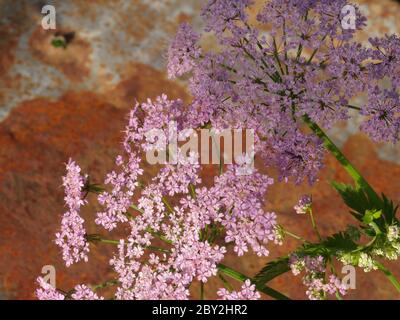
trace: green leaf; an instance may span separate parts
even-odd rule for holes
[[[356,242],[355,244],[354,238],[354,234],[351,233],[347,231],[343,232],[340,232],[333,235],[321,243],[321,245],[334,253],[337,251],[346,251],[344,252],[355,250],[358,246]],[[352,232],[354,231],[353,229]]]
[[[333,187],[337,190],[348,207],[352,209],[351,214],[358,220],[362,222],[364,217],[367,213],[367,211],[371,211],[376,212],[382,209],[383,203],[382,199],[374,199],[368,196],[367,192],[360,188],[354,188],[353,186],[335,182],[332,182]],[[365,218],[370,220],[374,216]]]
[[[361,234],[360,230],[356,227],[352,225],[348,225],[346,230],[345,232],[354,242],[359,241]]]
[[[247,279],[251,280],[252,283],[256,285],[257,290],[266,294],[276,299],[281,300],[290,300],[290,298],[279,292],[269,287],[264,285],[263,283],[259,283],[254,279],[252,279],[245,275],[222,264],[218,264],[218,270],[223,273],[232,278],[243,282],[247,280]]]
[[[65,41],[65,40],[58,38],[51,40],[51,42],[52,46],[56,48],[63,48],[65,49],[67,45]]]
[[[276,277],[289,271],[290,271],[289,263],[289,259],[288,257],[284,257],[270,262],[266,264],[266,266],[261,270],[259,272],[253,279],[256,284],[259,285],[263,285],[271,280]]]
[[[86,186],[87,189],[86,190],[90,192],[98,194],[104,192],[105,190],[101,185],[97,184],[90,184]]]
[[[387,224],[390,225],[395,224],[393,223],[397,221],[396,217],[396,213],[399,207],[400,206],[395,206],[394,203],[383,194],[382,195],[383,204],[382,208],[383,216]]]
[[[348,207],[352,209],[350,212],[356,219],[368,225],[374,221],[382,230],[386,224],[391,225],[397,221],[396,214],[398,207],[394,205],[393,201],[389,200],[384,194],[378,199],[368,196],[367,192],[360,188],[354,188],[353,186],[340,183],[333,182],[332,185],[339,193]]]

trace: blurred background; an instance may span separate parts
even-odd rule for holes
[[[35,279],[40,275],[44,265],[55,265],[57,286],[66,290],[78,283],[96,284],[113,275],[108,263],[111,255],[110,248],[91,246],[90,261],[66,268],[54,240],[64,208],[61,177],[69,157],[77,161],[93,180],[102,184],[104,175],[112,168],[115,155],[119,152],[126,115],[136,99],[140,101],[165,93],[171,98],[190,99],[184,84],[167,80],[165,66],[168,43],[180,22],[189,21],[200,29],[200,9],[206,0],[78,0],[64,1],[0,0],[0,299],[34,299]],[[314,187],[277,184],[270,189],[268,209],[277,212],[279,222],[288,229],[311,240],[317,240],[306,217],[295,215],[293,208],[301,194],[308,192],[313,195],[316,219],[322,234],[327,235],[345,228],[347,224],[354,222],[336,193],[329,185],[330,180],[349,182],[346,174],[329,155],[319,181]],[[350,123],[341,123],[331,130],[334,140],[377,190],[386,194],[395,201],[400,201],[400,147],[386,144],[373,144],[359,131],[356,119]],[[357,36],[359,40],[366,41],[368,37],[394,33],[400,34],[400,3],[393,0],[355,0],[368,18],[368,27]],[[379,272],[364,273],[357,269],[357,289],[349,292],[348,299],[398,299],[395,290]],[[281,247],[271,247],[271,257],[261,259],[250,254],[240,259],[231,254],[227,256],[224,263],[252,276],[268,261],[297,247],[300,243],[288,238]],[[301,278],[287,274],[272,281],[269,285],[294,298],[305,299],[305,289],[301,284]],[[56,8],[56,30],[45,30],[42,26],[42,7],[48,3]],[[98,205],[93,201],[83,212],[90,233],[98,232],[93,220]],[[216,298],[215,290],[223,285],[216,279],[206,283],[206,298]],[[389,264],[396,276],[400,279],[400,262]],[[196,290],[197,283],[191,289]]]

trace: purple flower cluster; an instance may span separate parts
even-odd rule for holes
[[[303,195],[300,199],[297,205],[294,206],[294,208],[297,214],[304,214],[308,213],[311,208],[312,203],[312,199],[311,196],[307,195]]]
[[[353,98],[365,91],[369,91],[369,101],[365,106],[357,107],[366,118],[361,128],[376,140],[397,141],[399,130],[399,113],[398,94],[400,79],[399,65],[400,41],[397,36],[388,36],[382,39],[369,39],[372,47],[365,47],[353,40],[354,33],[365,26],[366,19],[355,5],[356,15],[355,30],[342,28],[342,8],[349,3],[345,0],[332,1],[328,0],[272,0],[267,2],[257,15],[258,22],[273,27],[269,33],[262,33],[249,22],[247,8],[254,3],[250,0],[212,0],[205,5],[202,14],[206,24],[205,31],[214,33],[220,45],[218,51],[209,51],[199,57],[195,62],[191,61],[191,73],[189,85],[193,98],[185,118],[186,126],[196,127],[210,123],[214,128],[243,127],[254,129],[257,133],[256,150],[265,158],[266,164],[277,167],[284,179],[292,177],[297,184],[307,178],[310,183],[314,183],[323,160],[323,151],[320,141],[303,131],[303,118],[307,117],[328,128],[337,121],[349,118],[349,110],[355,108],[350,103]],[[389,78],[391,85],[390,93],[380,90],[377,94],[374,89],[385,77]],[[198,51],[197,42],[185,41],[181,47],[189,52]],[[177,59],[171,59],[168,67],[178,69]],[[183,36],[178,33],[175,47]]]
[[[219,0],[217,1],[209,1],[204,7],[202,11],[202,16],[206,23],[206,31],[214,31],[218,33],[223,33],[226,29],[233,28],[236,21],[247,21],[248,16],[247,15],[245,9],[255,2],[252,0]]]
[[[221,300],[256,300],[260,299],[260,295],[256,290],[255,285],[251,284],[251,283],[250,279],[246,280],[242,286],[240,291],[236,291],[230,292],[224,288],[219,289],[217,293]]]
[[[398,93],[393,90],[382,90],[376,87],[368,91],[369,97],[369,101],[361,113],[369,117],[369,119],[361,125],[361,129],[367,133],[374,141],[391,141],[396,144],[400,137],[400,98]]]
[[[87,261],[88,259],[89,245],[86,239],[86,232],[84,226],[84,219],[79,214],[80,207],[85,204],[85,200],[83,198],[83,189],[85,185],[87,177],[80,174],[81,170],[79,166],[75,164],[75,162],[70,159],[67,165],[66,164],[67,173],[65,177],[63,177],[63,184],[65,191],[65,201],[69,209],[62,217],[61,226],[61,231],[56,234],[56,243],[62,250],[63,258],[67,267],[82,260]]]
[[[199,58],[201,54],[200,48],[197,44],[200,37],[197,33],[195,33],[190,25],[186,23],[182,23],[174,39],[171,43],[168,52],[168,65],[167,69],[169,78],[173,78],[181,76],[186,73],[191,71],[195,65],[195,60]]]

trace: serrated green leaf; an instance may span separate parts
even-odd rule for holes
[[[289,271],[290,270],[289,263],[289,259],[288,257],[284,257],[270,262],[266,264],[266,266],[255,276],[253,280],[258,285],[262,285],[268,282],[274,278]]]
[[[326,239],[326,240],[322,242],[322,246],[332,251],[351,251],[357,249],[358,245],[354,242],[352,235],[346,232],[339,232]]]
[[[394,205],[393,201],[389,200],[384,194],[379,198],[369,197],[366,191],[360,188],[354,188],[353,186],[335,182],[331,183],[339,193],[348,207],[352,209],[350,212],[356,219],[368,225],[374,221],[379,228],[383,229],[386,224],[390,225],[397,221],[396,214],[398,207]]]
[[[363,190],[359,188],[357,189],[350,185],[339,183],[333,182],[332,184],[334,188],[338,191],[346,205],[354,211],[350,212],[354,215],[353,216],[361,222],[364,215],[366,210],[378,209],[375,204],[371,203],[367,195]]]
[[[348,225],[346,230],[345,233],[354,241],[359,241],[361,234],[360,230],[356,227],[352,225]]]
[[[383,193],[382,196],[383,204],[382,208],[383,216],[385,220],[388,225],[392,225],[397,219],[396,218],[396,213],[399,207],[394,205],[393,201],[389,200]]]

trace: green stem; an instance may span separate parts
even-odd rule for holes
[[[257,290],[264,293],[269,296],[279,300],[289,300],[291,299],[281,293],[267,286],[262,285],[258,285],[249,277],[224,265],[222,264],[218,264],[218,270],[228,276],[239,281],[243,282],[247,280],[249,280],[254,284],[256,285]]]
[[[174,212],[174,211],[172,207],[166,198],[167,197],[162,197],[162,201],[166,207],[169,212],[173,214]]]
[[[218,272],[218,276],[223,283],[225,288],[230,291],[233,291],[233,288],[231,284],[225,279],[221,273],[222,272]]]
[[[120,283],[118,280],[109,280],[105,282],[100,284],[94,285],[91,286],[92,290],[94,291],[105,288],[112,286],[117,285]]]
[[[286,230],[283,230],[283,232],[287,235],[288,235],[297,240],[304,242],[308,242],[307,240],[302,237],[295,234]]]
[[[134,204],[132,204],[131,207],[132,208],[142,214],[144,214],[144,211],[138,207]]]
[[[157,232],[150,228],[146,228],[146,232],[147,232],[163,241],[164,242],[171,245],[172,243],[172,241],[171,241],[165,237],[165,236],[158,232]]]
[[[100,238],[97,240],[95,241],[101,242],[106,244],[119,245],[120,243],[121,242],[117,240],[113,240]]]
[[[337,146],[333,142],[318,125],[314,122],[306,115],[302,117],[304,121],[308,126],[323,142],[325,146],[340,163],[352,178],[355,182],[357,187],[362,188],[368,195],[372,201],[381,202],[380,198],[378,195],[366,180],[350,162],[343,154]]]
[[[277,61],[278,65],[282,75],[284,75],[284,73],[281,62],[279,56],[278,50],[275,38],[273,38],[274,52],[274,56]]]
[[[107,244],[115,245],[119,245],[121,241],[117,240],[105,239],[98,235],[88,235],[87,238],[89,242],[99,242]],[[155,246],[146,246],[145,249],[148,249],[153,251],[157,251],[165,253],[170,253],[170,250]]]
[[[379,270],[382,271],[392,284],[396,289],[399,293],[400,291],[400,284],[398,280],[396,278],[392,273],[392,272],[388,270],[385,266],[380,263],[376,261],[377,262],[375,262]]]
[[[196,199],[197,195],[196,197],[196,192],[195,187],[191,182],[189,185],[189,192],[192,198],[195,199]]]
[[[322,238],[318,230],[313,214],[312,210],[310,207],[309,213],[312,225],[313,228],[320,242],[322,242]]]
[[[325,133],[321,128],[306,115],[302,117],[304,121],[308,126],[319,138],[323,140],[325,146],[332,154],[342,165],[354,181],[357,187],[363,189],[371,200],[377,203],[381,203],[382,201],[380,197],[366,180],[350,162],[343,154],[340,150]],[[377,268],[382,271],[390,281],[396,289],[400,292],[400,284],[393,274],[385,267],[377,261]]]
[[[159,247],[153,246],[148,246],[145,248],[153,251],[157,251],[165,253],[169,253],[171,252],[170,250]]]

